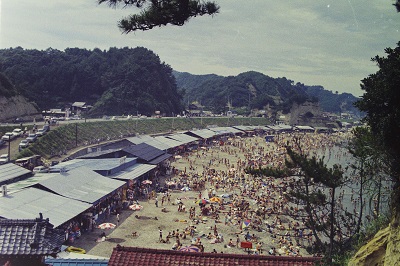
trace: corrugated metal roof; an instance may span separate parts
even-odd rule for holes
[[[123,151],[124,151],[146,161],[150,161],[166,153],[164,152],[166,151],[161,150],[146,143],[140,143],[140,144],[124,148]]]
[[[208,128],[211,130],[215,132],[219,132],[223,134],[231,133],[234,134],[239,133],[243,133],[242,131],[233,127],[214,127],[212,128]]]
[[[81,213],[89,209],[91,206],[90,204],[74,200],[35,188],[28,188],[4,197],[0,197],[0,216],[9,219],[33,219],[37,218],[39,213],[42,213],[44,218],[49,218],[49,221],[56,227],[57,227]]]
[[[26,174],[31,173],[31,171],[19,166],[12,163],[8,163],[6,164],[0,165],[0,183],[13,179]]]
[[[217,135],[216,134],[215,132],[208,129],[198,129],[200,130],[196,130],[188,131],[191,133],[200,137],[201,138],[206,139],[211,138]]]
[[[67,172],[61,173],[39,183],[39,185],[44,187],[58,194],[69,198],[89,203],[93,203],[124,185],[124,182],[105,177],[85,167],[80,167]]]
[[[168,159],[168,158],[172,157],[172,155],[167,153],[164,154],[148,162],[150,164],[156,164],[154,165],[158,164],[163,161]]]
[[[138,144],[143,143],[145,142],[153,139],[154,138],[148,135],[139,135],[141,136],[137,136],[128,138],[125,139],[127,140],[134,144]]]
[[[254,128],[250,126],[246,126],[242,125],[240,126],[232,126],[235,128],[242,131],[253,131],[254,129]]]
[[[77,168],[84,167],[88,168],[92,170],[111,170],[121,165],[121,158],[105,158],[101,159],[75,159],[57,164],[57,165],[50,167],[51,171],[55,171],[59,170],[63,168],[67,171],[69,171]],[[127,165],[127,167],[130,166],[130,162],[134,163],[138,159],[136,158],[126,158],[123,163]]]
[[[7,185],[7,190],[9,194],[12,193],[14,193],[21,190],[34,185],[40,182],[50,178],[54,175],[59,174],[57,173],[36,173],[35,175],[26,179],[12,183]]]
[[[78,159],[82,158],[83,159],[95,158],[103,155],[110,154],[114,153],[121,150],[121,148],[118,148],[114,149],[110,149],[98,151],[93,152],[89,152],[89,153],[78,157]]]
[[[146,140],[145,143],[152,146],[164,151],[170,149],[170,146],[153,138],[152,139]]]
[[[45,263],[52,266],[107,266],[108,264],[108,260],[88,259],[47,259],[46,258]]]
[[[171,134],[173,135],[168,135],[165,137],[170,138],[179,141],[185,144],[187,144],[198,140],[199,139],[185,134]]]
[[[154,138],[154,139],[160,142],[165,144],[166,145],[170,148],[173,148],[178,147],[185,144],[186,143],[169,138],[168,138],[164,136],[158,136]]]
[[[156,168],[156,165],[146,164],[138,164],[140,163],[136,164],[133,167],[129,168],[117,175],[112,176],[110,177],[116,179],[129,180],[133,180],[143,175]]]
[[[299,125],[294,127],[300,130],[316,130],[314,128],[310,126],[305,126]]]

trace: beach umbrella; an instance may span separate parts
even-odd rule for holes
[[[172,181],[167,181],[165,184],[168,186],[172,186],[176,185],[176,183]]]
[[[179,251],[190,252],[200,252],[200,249],[196,246],[184,246],[180,248]]]
[[[208,203],[208,200],[204,199],[199,199],[201,200],[197,200],[195,203],[200,205],[200,204],[204,205]]]
[[[111,223],[106,222],[108,223],[103,223],[99,225],[98,226],[99,229],[104,229],[102,230],[107,229],[113,229],[117,226],[115,224]]]
[[[177,155],[173,157],[176,159],[181,159],[183,157],[181,155]]]
[[[188,187],[186,186],[182,188],[181,187],[181,191],[187,191],[192,190]]]
[[[223,194],[221,195],[219,196],[223,198],[227,198],[231,197],[231,194]]]
[[[212,197],[211,199],[210,197],[210,202],[215,203],[221,203],[222,202],[221,198],[217,197]]]
[[[242,229],[243,229],[247,228],[250,224],[251,220],[247,219],[245,220],[243,220],[242,225]]]
[[[148,184],[152,184],[152,181],[148,180],[144,180],[143,182],[142,180],[142,184],[147,185]]]
[[[129,208],[130,209],[135,211],[139,211],[139,210],[143,209],[143,206],[136,204],[132,204],[134,205],[130,205]]]

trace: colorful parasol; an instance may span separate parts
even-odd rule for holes
[[[132,204],[134,205],[130,205],[129,208],[130,209],[135,211],[139,211],[139,210],[143,209],[143,206],[136,204]]]
[[[190,252],[200,252],[200,249],[198,247],[194,246],[184,246],[180,248],[179,251]]]
[[[243,220],[242,225],[242,229],[243,229],[247,228],[250,224],[251,220],[247,219],[245,220]]]
[[[222,201],[222,199],[218,197],[212,197],[212,199],[211,197],[209,201],[212,203],[221,203]]]
[[[148,180],[144,180],[143,182],[142,180],[142,184],[147,185],[148,184],[152,184],[152,181]]]
[[[117,226],[115,224],[111,223],[106,222],[108,223],[103,223],[99,225],[98,226],[99,229],[104,229],[102,230],[109,229],[113,229]]]
[[[201,200],[197,200],[195,203],[200,205],[200,204],[204,205],[208,203],[209,203],[209,201],[205,199],[199,199]]]

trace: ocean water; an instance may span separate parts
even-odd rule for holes
[[[348,152],[346,147],[339,146],[335,146],[328,149],[322,149],[318,151],[317,156],[321,158],[324,157],[324,161],[328,167],[332,167],[335,164],[341,165],[345,175],[349,178],[349,182],[337,191],[336,195],[340,194],[344,195],[338,200],[343,206],[343,208],[352,213],[360,213],[360,197],[359,199],[360,184],[359,179],[356,178],[352,172],[351,164],[355,163],[354,157]],[[377,208],[377,188],[372,188],[371,185],[369,190],[364,188],[363,197],[364,206],[363,211],[363,220],[366,221],[368,217],[373,217],[374,213],[380,213],[387,212],[389,208],[390,189],[391,183],[386,175],[381,184],[381,195],[380,199],[379,210]]]

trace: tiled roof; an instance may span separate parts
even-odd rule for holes
[[[49,255],[53,255],[60,251],[61,246],[64,241],[64,234],[61,230],[53,229],[53,225],[49,223],[48,219],[45,220],[38,218],[37,219],[11,220],[0,220],[0,258],[6,258],[19,257],[25,255],[35,255],[40,256]]]
[[[271,256],[249,255],[226,254],[216,253],[200,253],[166,250],[148,249],[142,248],[117,246],[113,251],[108,266],[121,266],[132,265],[153,266],[170,265],[174,266],[183,265],[222,266],[240,265],[241,266],[251,266],[255,265],[260,266],[303,266],[314,265],[321,258],[313,257],[291,257]]]

